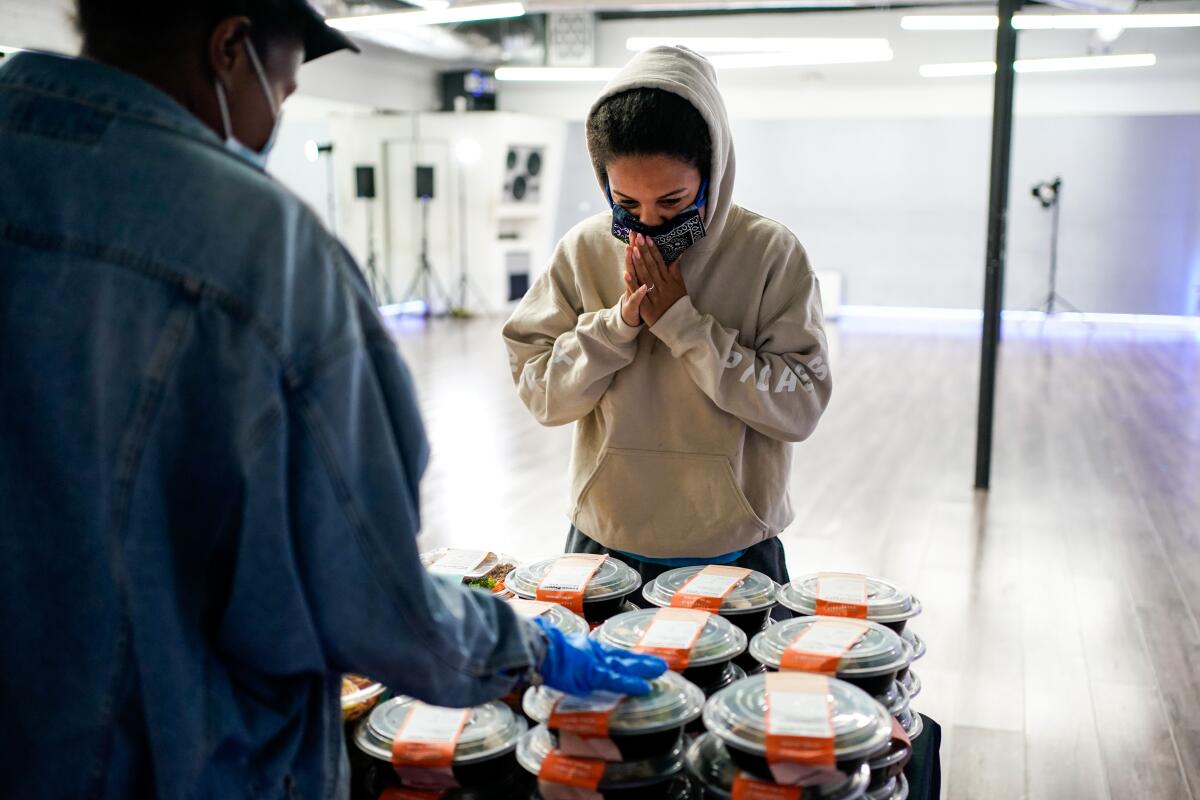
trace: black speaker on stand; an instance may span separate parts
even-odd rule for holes
[[[429,259],[428,237],[429,227],[429,204],[435,197],[435,175],[433,166],[417,165],[415,175],[416,195],[421,211],[421,245],[418,268],[406,292],[402,302],[420,301],[423,305],[423,316],[427,318],[433,316],[433,300],[440,300],[444,309],[452,309],[453,303],[434,271]]]
[[[356,198],[366,201],[367,209],[367,258],[365,270],[368,283],[378,303],[385,304],[391,302],[391,289],[386,274],[381,274],[378,267],[375,237],[374,202],[376,197],[375,168],[369,165],[360,165],[355,167]]]

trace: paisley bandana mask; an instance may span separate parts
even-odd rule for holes
[[[639,233],[653,240],[667,265],[674,263],[688,249],[706,236],[706,231],[700,210],[706,203],[707,181],[703,181],[696,200],[689,206],[667,222],[654,226],[645,225],[629,211],[613,201],[610,190],[606,185],[606,191],[612,212],[612,235],[628,245],[632,233]]]

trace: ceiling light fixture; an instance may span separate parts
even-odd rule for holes
[[[395,30],[410,27],[471,22],[521,17],[525,12],[524,6],[517,2],[511,2],[426,10],[340,17],[327,20],[328,24],[342,31],[370,33]]]
[[[586,67],[563,67],[559,68],[549,67],[502,67],[495,70],[496,81],[521,82],[606,82],[617,74],[618,68]]]
[[[887,39],[873,38],[727,37],[629,37],[626,44],[628,51],[638,52],[659,46],[683,46],[705,55],[731,53],[791,53],[826,52],[840,48],[850,48],[854,49],[888,47]]]
[[[1019,73],[1041,73],[1146,67],[1156,65],[1156,57],[1153,53],[1122,55],[1034,59],[1018,60],[1015,65],[1015,70]],[[919,69],[921,76],[929,78],[980,76],[993,75],[996,70],[995,62],[965,62],[955,63],[922,65]]]
[[[1180,14],[1108,14],[1019,14],[1014,17],[1013,26],[1019,30],[1096,30],[1118,27],[1124,29],[1173,28],[1187,28],[1200,27],[1200,13]],[[901,18],[901,29],[913,31],[995,31],[998,26],[998,18],[994,15],[907,15]]]

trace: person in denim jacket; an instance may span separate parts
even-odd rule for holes
[[[300,63],[353,45],[300,0],[78,0],[84,58],[21,53],[0,67],[0,725],[0,794],[11,798],[345,796],[346,770],[339,702],[341,672],[360,672],[431,704],[467,706],[497,698],[528,674],[578,694],[601,688],[640,692],[663,663],[603,649],[520,619],[501,600],[428,576],[418,559],[418,484],[429,454],[411,383],[355,262],[303,203],[260,170]]]

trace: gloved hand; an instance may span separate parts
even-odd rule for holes
[[[646,695],[650,690],[648,679],[656,678],[667,670],[667,662],[655,656],[638,654],[604,645],[583,635],[568,636],[542,619],[537,617],[534,621],[546,638],[546,652],[538,671],[545,685],[572,695],[588,695],[598,690],[631,695]]]

